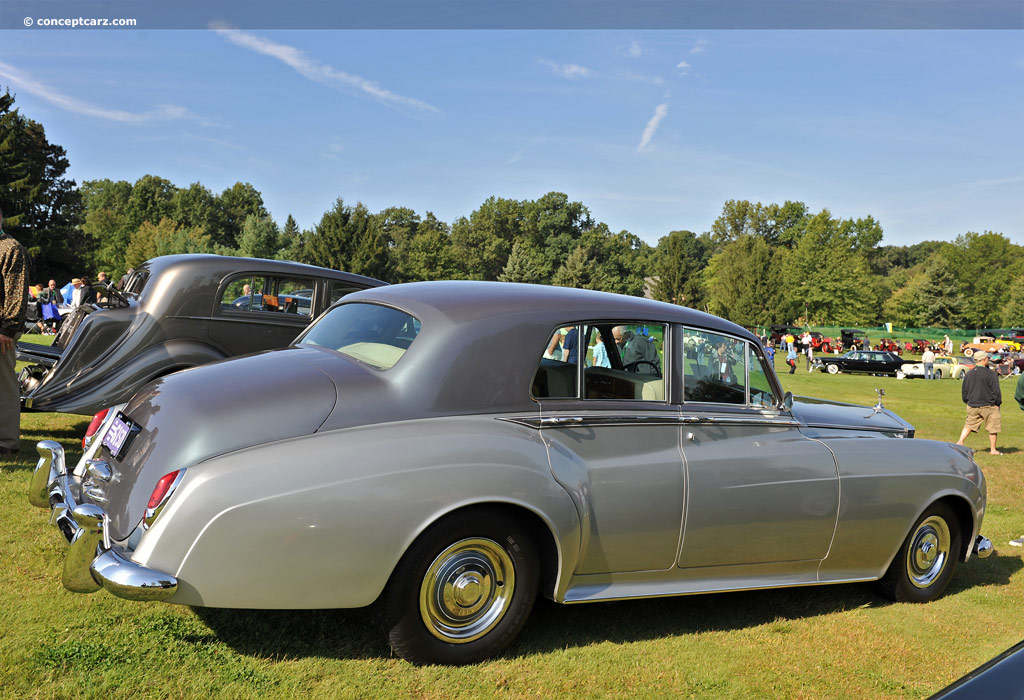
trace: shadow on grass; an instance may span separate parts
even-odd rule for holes
[[[81,454],[81,442],[89,423],[90,419],[85,418],[73,424],[58,428],[46,427],[35,429],[22,427],[20,449],[17,455],[0,456],[0,467],[13,471],[34,469],[39,458],[35,445],[42,440],[55,440],[64,446],[67,462],[72,467],[77,463]]]
[[[602,642],[627,643],[673,636],[739,630],[769,624],[832,614],[859,608],[884,607],[893,604],[876,594],[870,585],[849,584],[684,596],[642,600],[562,606],[545,600],[538,602],[524,630],[506,653],[511,656],[541,654],[569,647],[582,647]],[[210,627],[219,640],[242,654],[276,658],[326,657],[356,659],[387,658],[392,653],[365,611],[296,611],[228,610],[193,608],[198,617]],[[977,587],[1005,585],[1024,565],[1019,557],[995,555],[983,561],[975,559],[959,566],[945,595],[953,595]]]

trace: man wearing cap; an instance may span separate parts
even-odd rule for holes
[[[0,456],[16,455],[20,448],[20,385],[15,371],[16,361],[16,341],[24,329],[27,307],[26,253],[22,245],[2,230],[3,214],[0,210]]]
[[[962,390],[962,399],[967,405],[967,419],[957,444],[962,445],[969,433],[976,432],[984,422],[989,438],[990,448],[989,453],[993,455],[1001,455],[996,446],[997,437],[1001,427],[1000,407],[1001,403],[1001,393],[998,376],[988,366],[988,353],[984,351],[976,351],[973,356],[975,367],[967,373],[963,381]]]

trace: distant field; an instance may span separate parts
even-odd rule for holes
[[[102,592],[88,597],[63,590],[60,575],[66,545],[43,512],[29,505],[25,496],[37,439],[57,438],[75,458],[87,418],[46,414],[24,414],[22,455],[0,462],[0,698],[418,698],[769,698],[923,698],[1024,637],[1022,552],[1005,544],[1024,532],[1024,414],[1012,400],[1014,382],[1005,381],[1003,457],[978,453],[989,483],[989,507],[983,531],[997,545],[995,555],[960,566],[945,597],[930,605],[890,604],[861,584],[574,606],[540,605],[516,643],[501,658],[467,668],[414,667],[392,657],[364,614],[357,611],[278,612],[205,610],[123,601]],[[916,425],[919,438],[955,440],[962,424],[961,383],[808,373],[782,374],[784,387],[796,393],[873,405],[876,387],[886,388],[885,404]],[[967,444],[980,449],[986,438],[974,435]]]

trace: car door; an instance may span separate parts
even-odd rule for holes
[[[839,486],[837,467],[832,454],[821,442],[805,437],[788,410],[780,409],[777,382],[758,348],[748,341],[701,329],[685,328],[683,346],[726,347],[725,358],[735,369],[725,383],[716,367],[690,351],[683,361],[682,445],[687,486],[684,527],[678,567],[686,568],[819,560],[827,555],[838,516]]]
[[[575,499],[582,525],[581,554],[574,574],[588,574],[671,569],[675,563],[682,523],[684,492],[678,407],[668,402],[666,366],[668,338],[665,324],[613,321],[589,324],[575,323],[565,327],[562,345],[569,354],[564,358],[558,348],[541,361],[533,386],[533,398],[539,402],[541,434],[548,449],[552,474]],[[613,342],[615,334],[634,336],[620,346]],[[647,359],[625,364],[623,359],[641,354]],[[604,351],[598,350],[597,334]]]

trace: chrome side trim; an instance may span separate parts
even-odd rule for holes
[[[882,426],[849,425],[845,424],[826,424],[810,423],[803,427],[818,429],[826,429],[847,430],[863,432],[876,432],[898,435],[913,434],[903,430],[893,426],[886,427]]]
[[[762,417],[724,417],[720,416],[708,417],[689,415],[682,416],[667,414],[662,416],[647,414],[603,414],[599,415],[552,416],[540,418],[536,417],[499,417],[495,419],[521,425],[535,429],[557,427],[592,427],[630,425],[694,425],[698,424],[721,425],[749,425],[791,427],[799,427],[803,424],[791,419],[781,419]]]

